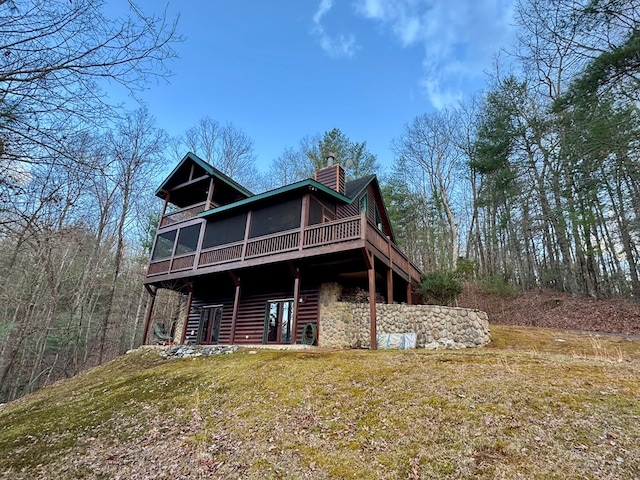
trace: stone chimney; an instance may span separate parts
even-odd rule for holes
[[[343,168],[338,164],[334,164],[334,157],[331,153],[327,158],[327,166],[318,170],[314,174],[314,180],[334,190],[343,195],[345,195],[345,173]]]

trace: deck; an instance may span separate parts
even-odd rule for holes
[[[146,283],[185,277],[272,263],[298,259],[306,257],[367,248],[382,262],[407,281],[419,282],[421,272],[399,249],[390,239],[381,232],[362,214],[357,216],[253,238],[246,238],[242,241],[223,245],[152,262],[148,266]],[[174,217],[169,224],[179,220]]]

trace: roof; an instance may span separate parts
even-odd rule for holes
[[[250,191],[202,159],[192,152],[188,152],[157,189],[155,195],[161,198],[165,198],[163,192],[167,191],[172,180],[179,170],[188,162],[194,162],[206,171],[210,175],[214,177],[218,180],[226,184],[234,190],[244,197],[252,197],[254,194]]]
[[[375,175],[371,175],[364,177],[347,182],[345,186],[345,195],[353,201],[376,177]]]
[[[224,212],[239,208],[248,205],[253,205],[257,203],[296,191],[311,190],[323,193],[342,203],[351,203],[353,199],[341,194],[334,190],[312,179],[305,180],[281,187],[232,203],[211,209],[199,214],[199,217],[207,217]]]

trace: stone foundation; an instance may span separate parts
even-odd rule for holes
[[[415,332],[417,336],[417,347],[423,348],[436,342],[444,343],[448,341],[460,346],[473,347],[484,346],[490,342],[490,334],[487,313],[471,309],[426,305],[386,304],[376,303],[376,333],[394,333]],[[341,287],[336,282],[321,285],[320,292],[320,332],[318,338],[320,347],[355,348],[370,348],[370,303],[349,303],[340,301]]]

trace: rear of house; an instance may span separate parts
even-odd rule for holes
[[[321,346],[323,337],[320,310],[322,292],[338,284],[342,292],[361,292],[369,306],[369,337],[376,339],[376,302],[413,304],[416,300],[414,290],[419,284],[421,272],[395,245],[392,231],[376,177],[372,175],[346,183],[343,169],[338,165],[330,165],[318,171],[313,178],[255,195],[192,153],[188,153],[157,190],[156,195],[165,202],[144,284],[151,297],[146,314],[145,340],[149,333],[156,294],[162,288],[183,294],[185,308],[176,322],[174,340],[179,343],[214,344],[291,344],[312,342]],[[375,340],[369,343],[375,348]]]

